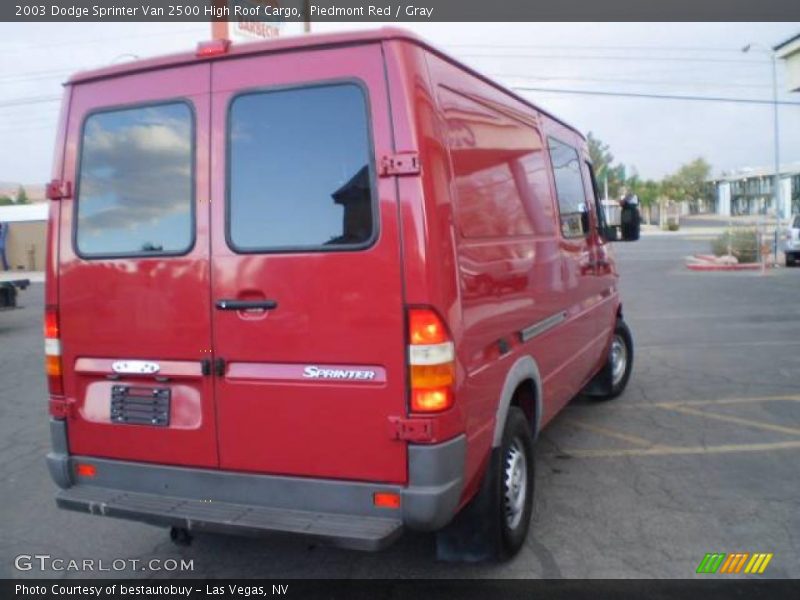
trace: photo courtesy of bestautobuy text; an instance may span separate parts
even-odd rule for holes
[[[0,484],[0,594],[12,598],[210,598],[289,597],[312,600],[545,597],[549,599],[795,597],[800,573],[798,490],[800,437],[800,7],[782,0],[598,1],[356,0],[17,0],[0,5]]]

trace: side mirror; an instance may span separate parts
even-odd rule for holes
[[[622,241],[637,241],[640,236],[640,216],[637,206],[632,204],[626,204],[621,207],[620,228]]]

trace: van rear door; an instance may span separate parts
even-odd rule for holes
[[[401,262],[396,191],[393,179],[377,177],[376,158],[393,146],[381,46],[367,45],[255,56],[212,64],[212,300],[220,460],[221,468],[257,472],[392,482],[406,481],[406,444],[390,439],[389,416],[405,414],[405,352]]]
[[[62,200],[59,240],[59,307],[65,394],[73,404],[68,429],[70,451],[75,454],[172,464],[214,467],[218,466],[212,379],[204,373],[203,362],[211,357],[208,216],[208,165],[209,67],[208,63],[76,83],[71,98],[64,162],[65,177],[75,180],[75,198]]]

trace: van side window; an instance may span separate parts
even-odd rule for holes
[[[90,257],[178,254],[186,253],[194,242],[193,212],[194,150],[193,113],[185,102],[168,103],[100,112],[90,115],[85,121],[82,135],[77,198],[76,250],[81,256]]]
[[[351,83],[345,83],[248,93],[236,97],[231,104],[229,118],[229,188],[227,233],[230,246],[238,252],[255,252],[344,249],[369,245],[375,235],[371,147],[365,95],[360,87]]]
[[[562,234],[566,238],[582,237],[588,233],[588,220],[589,208],[586,202],[585,191],[581,174],[581,165],[578,153],[574,148],[553,138],[548,138],[548,142],[553,169],[559,208]]]

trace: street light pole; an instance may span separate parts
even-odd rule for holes
[[[779,112],[778,95],[777,72],[777,58],[775,52],[770,52],[770,56],[772,65],[773,106],[774,144],[774,159],[775,177],[773,194],[776,208],[776,226],[774,254],[776,264],[777,262],[777,254],[778,236],[780,235],[782,214],[781,195],[780,162],[779,131]]]
[[[779,123],[778,85],[777,80],[777,55],[773,50],[761,44],[748,44],[742,48],[742,52],[746,53],[757,47],[761,49],[769,58],[771,62],[772,88],[773,96],[773,126],[774,160],[773,201],[774,202],[776,215],[776,229],[774,239],[774,251],[775,261],[777,264],[777,255],[778,237],[781,227],[782,209],[781,205],[780,164]]]

